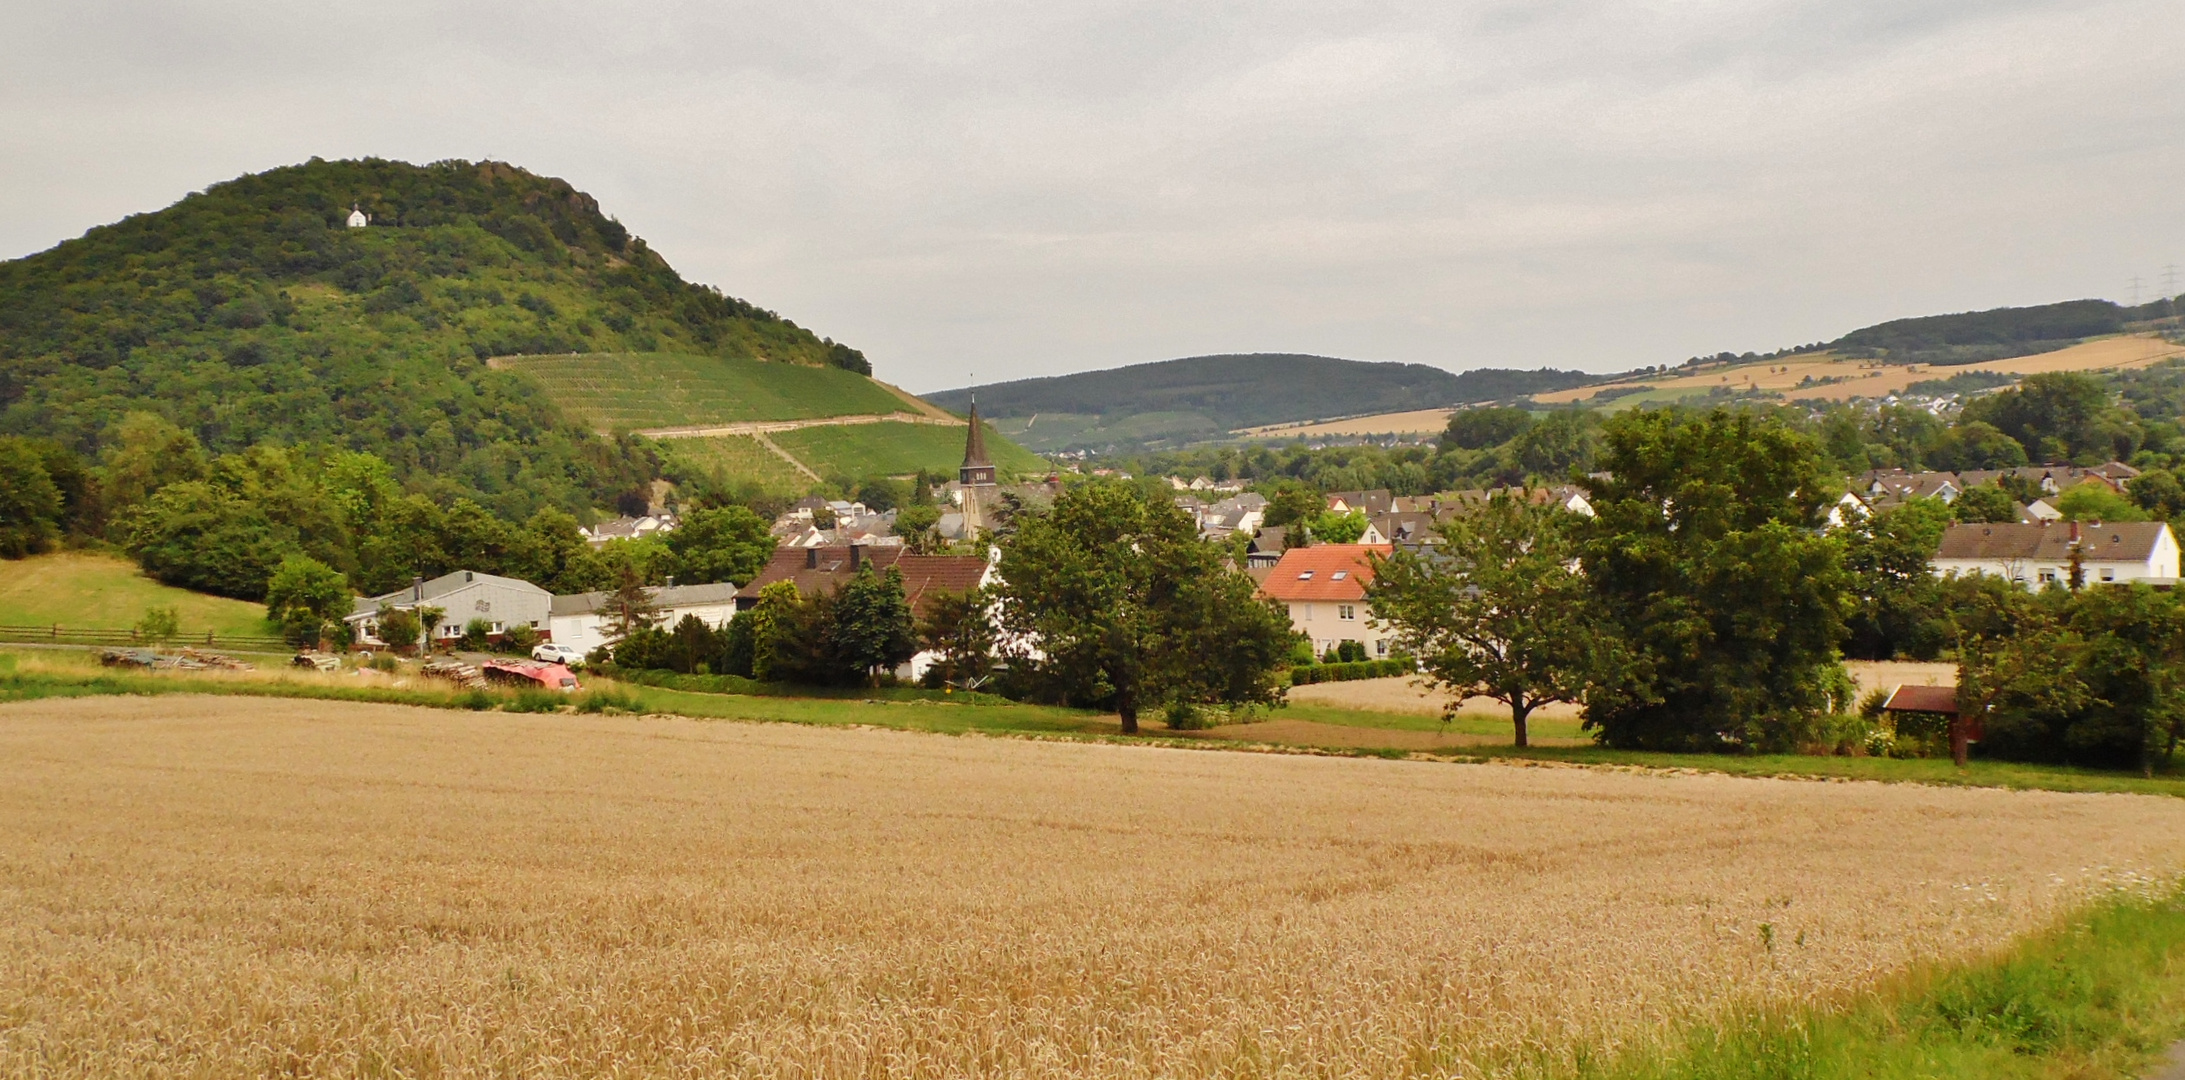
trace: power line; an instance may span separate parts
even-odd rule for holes
[[[2131,306],[2135,308],[2139,307],[2141,303],[2142,278],[2136,274],[2131,278]]]

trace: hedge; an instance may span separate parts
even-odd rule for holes
[[[1316,683],[1400,676],[1409,674],[1415,669],[1409,661],[1398,659],[1308,665],[1291,668],[1291,686]]]

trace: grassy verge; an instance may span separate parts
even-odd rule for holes
[[[126,629],[136,624],[151,606],[175,608],[185,636],[200,637],[209,631],[222,636],[262,635],[279,632],[265,622],[262,605],[167,586],[146,576],[135,563],[117,556],[87,552],[63,552],[0,562],[0,625],[59,625],[82,629]]]
[[[1581,1066],[1577,1076],[1637,1080],[1833,1080],[1949,1077],[2040,1080],[2138,1076],[2185,1032],[2185,891],[2112,900],[2043,933],[2024,939],[2000,957],[1966,966],[1917,973],[1841,1009],[1744,1018],[1693,1032],[1678,1051]]]

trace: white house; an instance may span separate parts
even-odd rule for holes
[[[2180,547],[2166,523],[2138,522],[2131,523],[1955,524],[1946,529],[1930,567],[1937,576],[1981,574],[2001,577],[2032,588],[2068,583],[2075,551],[2087,584],[2143,582],[2172,585],[2179,579]]]
[[[367,226],[370,220],[369,216],[363,212],[359,206],[353,204],[352,210],[346,220],[346,227],[351,228],[363,228]]]
[[[388,611],[436,608],[442,613],[434,638],[444,641],[460,637],[469,623],[480,619],[489,624],[491,635],[500,636],[519,624],[541,633],[546,630],[552,594],[528,581],[469,571],[457,571],[428,580],[415,578],[410,587],[380,596],[356,599],[352,613],[343,620],[356,629],[355,640],[362,645],[385,645],[378,635],[381,616]]]
[[[610,641],[606,604],[612,594],[606,591],[552,597],[548,628],[551,640],[587,653]],[[670,629],[686,616],[695,615],[708,626],[717,630],[735,615],[737,586],[732,583],[647,588],[648,595],[659,611],[661,628]]]
[[[1346,641],[1357,641],[1366,648],[1369,659],[1386,659],[1395,637],[1389,628],[1371,617],[1365,591],[1373,576],[1369,555],[1389,555],[1387,545],[1361,544],[1326,544],[1287,550],[1260,581],[1260,594],[1285,605],[1294,630],[1310,639],[1315,654],[1322,654]]]

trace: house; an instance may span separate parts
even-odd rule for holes
[[[760,574],[736,592],[735,601],[739,611],[756,606],[762,588],[780,581],[793,581],[802,597],[837,590],[868,565],[878,574],[894,568],[902,575],[906,597],[916,618],[929,616],[934,601],[943,594],[960,594],[995,582],[1000,549],[990,548],[988,556],[964,555],[922,555],[907,553],[903,547],[869,548],[859,544],[850,546],[778,550]],[[922,651],[896,672],[900,678],[920,679],[937,657]]]
[[[354,640],[361,645],[385,645],[378,635],[381,617],[388,611],[436,608],[443,614],[433,636],[442,643],[460,637],[469,623],[481,619],[489,624],[491,635],[498,638],[514,626],[526,626],[537,633],[546,631],[553,597],[547,590],[523,580],[469,571],[457,571],[428,580],[419,577],[407,588],[375,597],[356,599],[352,613],[343,620],[354,629]]]
[[[625,516],[599,523],[588,529],[580,530],[588,544],[597,547],[615,539],[635,539],[673,531],[679,524],[679,520],[673,512],[638,516]]]
[[[1287,526],[1263,526],[1256,531],[1246,550],[1246,563],[1248,568],[1273,568],[1287,548]]]
[[[608,628],[607,602],[613,594],[606,592],[588,592],[552,597],[548,625],[551,640],[588,653],[612,640]],[[712,628],[718,629],[735,615],[737,586],[733,583],[651,587],[645,591],[660,613],[660,627],[671,628],[685,616],[695,615]]]
[[[1293,629],[1310,640],[1315,654],[1323,654],[1345,640],[1361,642],[1372,658],[1386,658],[1393,646],[1393,635],[1370,617],[1364,591],[1372,579],[1371,555],[1388,555],[1392,549],[1384,544],[1326,544],[1286,550],[1260,583],[1261,594],[1287,607]]]
[[[1330,492],[1326,497],[1328,510],[1340,514],[1359,512],[1370,516],[1391,511],[1394,497],[1389,489],[1375,489],[1367,491]]]
[[[2082,523],[2051,524],[1955,524],[1946,529],[1930,566],[1937,576],[1956,574],[1989,574],[2035,588],[2069,583],[2074,553],[2088,584],[2143,582],[2173,586],[2179,576],[2180,548],[2167,523]]]

